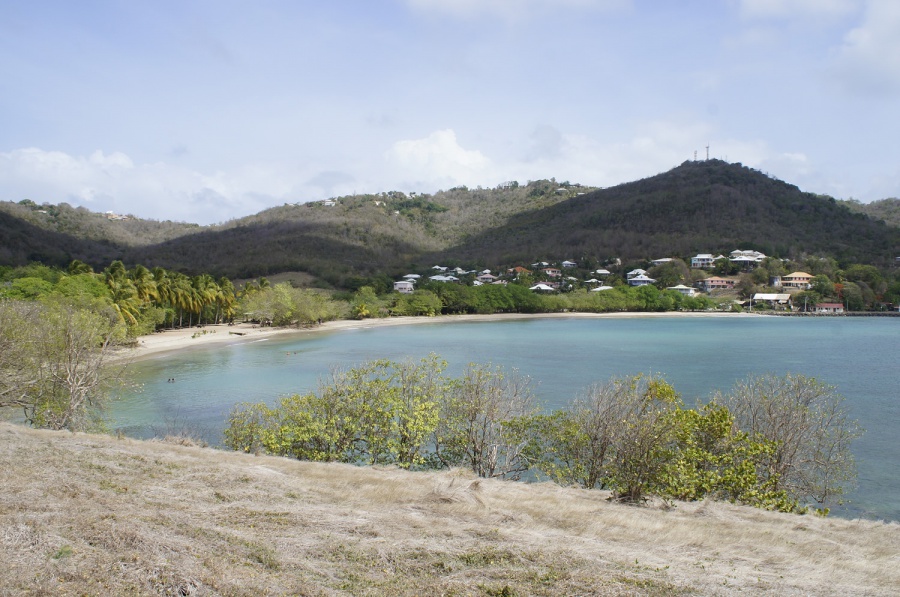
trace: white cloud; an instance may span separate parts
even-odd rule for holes
[[[861,25],[846,33],[843,43],[837,51],[833,65],[835,74],[848,90],[865,93],[872,92],[889,92],[900,89],[900,3],[895,0],[869,0]]]
[[[406,184],[439,186],[474,185],[481,183],[488,174],[491,164],[490,160],[477,150],[466,150],[458,144],[455,132],[449,129],[435,131],[423,139],[397,141],[385,154],[388,163],[398,170],[396,175],[411,182]]]
[[[752,19],[818,18],[840,18],[858,11],[862,0],[741,0],[740,13],[742,17]]]
[[[406,0],[412,8],[421,11],[449,15],[460,18],[468,18],[486,15],[512,21],[525,19],[541,13],[554,12],[567,9],[596,10],[618,10],[631,6],[633,0]]]
[[[39,203],[55,203],[66,202],[96,211],[112,211],[140,216],[208,223],[222,221],[264,209],[290,194],[292,187],[290,180],[272,168],[249,166],[229,174],[219,172],[209,175],[165,163],[135,164],[128,155],[118,152],[107,154],[98,150],[86,157],[35,148],[24,148],[0,154],[0,183],[8,200],[31,199]]]

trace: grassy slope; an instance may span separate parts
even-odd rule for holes
[[[668,510],[657,507],[636,508],[608,503],[603,492],[475,479],[461,472],[411,473],[304,462],[102,436],[39,431],[0,423],[0,591],[2,595],[122,594],[219,595],[301,594],[306,595],[563,595],[755,594],[889,595],[900,585],[900,525],[785,515],[722,504],[690,503]]]

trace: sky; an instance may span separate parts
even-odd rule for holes
[[[214,224],[256,213],[269,207],[353,194],[393,191],[428,193],[463,185],[473,188],[548,178],[605,187],[661,173],[697,156],[739,162],[812,192],[865,202],[900,195],[900,0],[373,0],[0,0],[0,200],[62,203],[146,218]]]

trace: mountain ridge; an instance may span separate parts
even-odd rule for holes
[[[194,274],[204,272],[240,279],[289,271],[306,271],[325,285],[348,288],[357,279],[440,263],[494,267],[560,259],[601,260],[613,258],[635,261],[745,248],[784,258],[822,254],[843,263],[890,264],[900,249],[900,227],[870,216],[844,202],[800,190],[795,186],[739,164],[711,160],[689,161],[658,175],[600,190],[553,179],[508,184],[489,189],[459,187],[431,195],[394,192],[352,196],[302,204],[287,204],[219,225],[203,227],[192,224],[131,219],[118,222],[80,208],[0,203],[0,265],[20,265],[34,259],[61,266],[75,258],[100,268],[115,259]]]

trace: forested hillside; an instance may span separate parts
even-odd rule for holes
[[[675,256],[688,257],[699,252],[727,251],[737,247],[757,249],[769,255],[796,258],[803,254],[826,254],[843,262],[888,263],[900,244],[900,231],[847,208],[835,200],[799,191],[797,187],[737,164],[714,161],[687,162],[668,172],[646,179],[581,195],[547,208],[513,217],[507,224],[488,231],[446,251],[441,256],[492,263],[527,262],[542,259],[622,258],[643,260]]]
[[[687,163],[651,178],[600,190],[550,179],[521,184],[510,182],[491,189],[461,187],[429,195],[394,192],[343,197],[327,201],[285,205],[217,226],[129,219],[117,220],[65,204],[0,203],[0,265],[19,265],[36,260],[62,267],[74,258],[99,268],[115,259],[187,273],[246,278],[297,270],[314,275],[322,284],[348,288],[358,279],[441,263],[489,267],[545,260],[641,260],[752,248],[774,256],[796,258],[811,254],[832,257],[844,264],[861,263],[887,265],[900,249],[900,229],[860,212],[862,208],[804,191],[741,165],[711,160]],[[889,214],[894,200],[887,200],[872,213]]]

